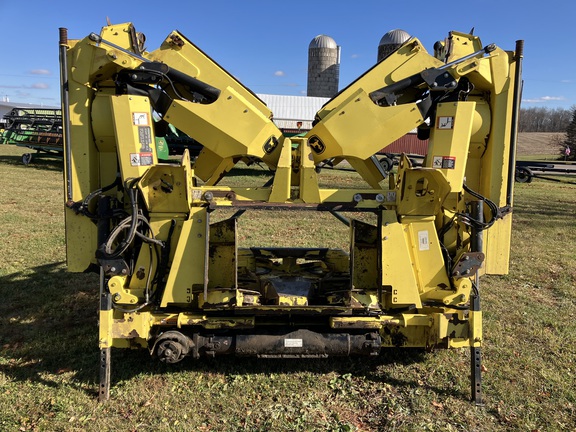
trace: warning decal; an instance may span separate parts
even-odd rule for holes
[[[456,157],[452,156],[434,156],[433,159],[433,168],[442,169],[455,169],[455,165]]]
[[[148,126],[138,126],[138,132],[139,142],[141,146],[140,152],[151,152],[152,150],[150,146],[152,143],[152,135],[151,128]]]
[[[143,126],[148,126],[149,124],[149,117],[148,113],[144,112],[133,112],[132,115],[133,119],[133,123],[134,125]]]
[[[130,162],[131,166],[149,166],[153,164],[153,154],[150,152],[146,152],[142,153],[130,153]]]
[[[450,116],[439,116],[438,118],[437,125],[437,129],[453,129],[454,125],[454,117]]]
[[[140,166],[140,154],[138,153],[130,153],[130,160],[131,166]]]
[[[144,153],[140,153],[140,165],[143,166],[149,166],[153,164],[153,156],[151,152],[148,152]]]

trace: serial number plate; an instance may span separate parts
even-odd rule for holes
[[[284,339],[284,346],[290,348],[299,348],[303,346],[303,340],[301,339]]]

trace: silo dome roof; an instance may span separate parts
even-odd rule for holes
[[[324,35],[318,35],[310,42],[309,49],[314,48],[327,48],[336,49],[337,45],[335,41],[331,37]]]
[[[380,41],[379,46],[386,45],[401,45],[412,37],[408,33],[403,30],[399,29],[395,29],[388,32],[382,37]]]

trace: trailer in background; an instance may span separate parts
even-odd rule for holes
[[[63,147],[62,114],[60,109],[50,108],[31,108],[15,107],[3,117],[4,125],[4,130],[0,136],[0,143],[5,144],[11,144],[37,151],[33,157],[49,157],[62,159],[63,155]],[[33,153],[25,153],[22,157],[22,161],[26,166],[32,161]]]

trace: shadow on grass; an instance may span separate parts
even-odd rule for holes
[[[263,163],[261,167],[257,165],[252,167],[236,167],[231,170],[230,171],[229,175],[234,176],[253,176],[257,177],[270,176],[274,173],[268,169]]]
[[[513,212],[516,217],[515,222],[520,223],[537,228],[542,227],[544,220],[549,225],[563,226],[564,225],[572,226],[576,212],[576,204],[573,198],[576,188],[574,187],[569,187],[565,200],[561,200],[546,199],[545,197],[533,198],[528,202],[518,200],[514,203]],[[540,216],[537,218],[533,217],[536,214]]]
[[[22,155],[0,155],[0,163],[8,165],[19,166],[24,168],[33,169],[53,171],[63,171],[63,162],[62,158],[52,154],[37,153],[33,150],[25,148],[21,148],[23,153],[29,153],[32,155],[32,159],[28,166],[24,165]]]
[[[372,382],[376,386],[387,385],[406,391],[415,388],[421,388],[432,392],[440,396],[450,396],[465,400],[470,394],[452,386],[440,387],[418,380],[412,373],[404,379],[396,377],[395,368],[426,362],[426,353],[423,349],[403,348],[384,348],[378,357],[335,357],[323,359],[264,359],[229,356],[223,356],[212,359],[202,358],[198,360],[187,358],[175,365],[166,365],[148,356],[147,352],[143,351],[115,350],[112,355],[112,386],[132,379],[135,374],[158,375],[182,372],[190,372],[227,375],[279,375],[309,373],[316,375],[336,373],[340,376],[348,374]]]
[[[38,382],[48,386],[57,386],[61,374],[72,372],[74,380],[86,384],[95,383],[96,364],[97,330],[98,278],[93,274],[74,274],[65,272],[64,263],[53,263],[0,277],[0,356],[2,360],[0,370],[14,380]]]
[[[98,299],[98,277],[94,274],[77,274],[65,272],[64,263],[53,263],[5,276],[0,278],[0,296],[3,300],[0,306],[0,371],[15,381],[39,383],[51,387],[61,386],[63,382],[96,397],[98,389],[99,358],[97,317]],[[112,387],[121,382],[130,380],[140,375],[159,375],[185,371],[206,372],[226,375],[291,374],[306,372],[321,374],[336,372],[341,375],[350,374],[378,383],[383,383],[398,387],[415,387],[419,385],[413,378],[399,379],[394,377],[383,368],[418,363],[425,361],[425,351],[414,349],[391,348],[383,350],[379,357],[343,357],[324,359],[263,359],[231,357],[195,360],[189,358],[175,365],[165,365],[150,357],[146,350],[126,350],[114,349],[112,355]],[[429,386],[428,389],[440,395],[463,396],[454,390]]]

